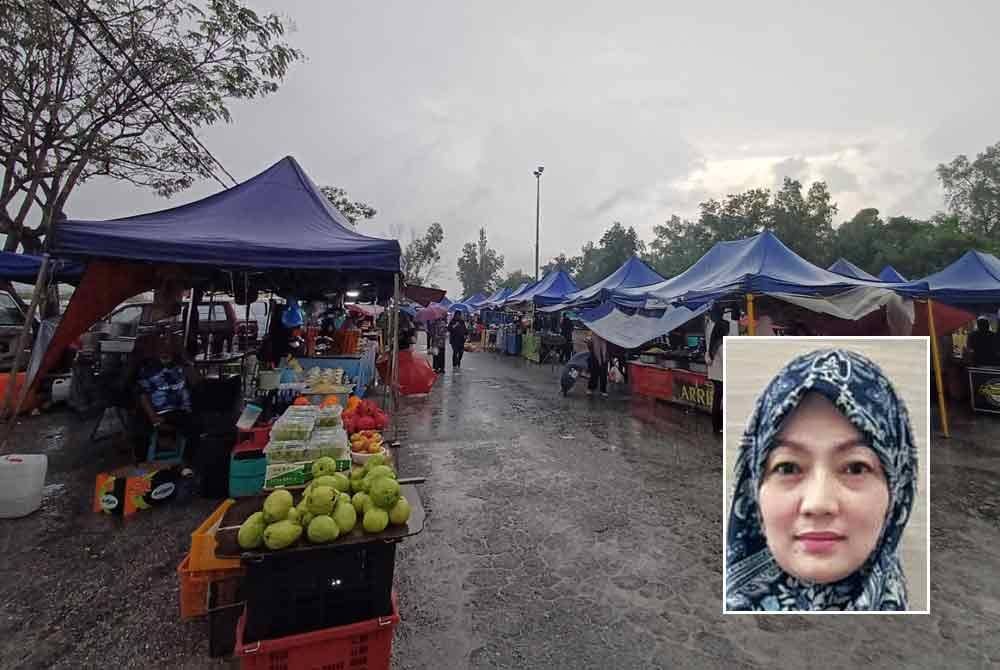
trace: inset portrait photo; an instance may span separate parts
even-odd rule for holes
[[[726,337],[724,343],[724,511],[724,613],[929,612],[929,425],[930,377],[928,337]]]

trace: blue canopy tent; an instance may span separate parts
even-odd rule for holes
[[[449,307],[453,304],[453,301],[452,301],[446,297],[445,297],[439,302],[435,304],[437,304],[447,309]]]
[[[507,304],[532,303],[537,306],[553,305],[564,301],[567,295],[577,290],[577,286],[567,273],[560,270],[549,273],[533,286],[521,293],[512,296],[508,299]]]
[[[906,283],[899,288],[901,293],[915,298],[930,298],[951,305],[964,305],[994,308],[1000,304],[1000,259],[990,254],[974,250],[970,250],[944,269],[922,279]]]
[[[881,281],[892,282],[907,282],[908,280],[902,275],[891,265],[886,265],[881,271],[878,276]]]
[[[72,340],[125,299],[160,285],[165,279],[198,278],[207,284],[230,280],[232,271],[258,271],[251,281],[266,280],[269,286],[282,288],[314,282],[331,284],[328,288],[345,287],[343,273],[350,273],[351,282],[371,282],[386,296],[399,282],[401,251],[398,241],[370,237],[359,233],[329,201],[292,157],[286,157],[261,173],[233,187],[188,204],[151,213],[106,221],[60,220],[51,237],[52,256],[90,261],[43,363],[45,369]]]
[[[559,311],[573,307],[590,306],[597,305],[611,298],[617,290],[649,286],[665,281],[663,277],[657,273],[637,256],[633,255],[620,267],[602,280],[584,289],[570,293],[562,303],[545,307],[541,311]]]
[[[501,306],[510,305],[518,303],[523,295],[534,288],[539,282],[526,282],[510,293],[506,299],[500,304]]]
[[[636,300],[643,297],[646,308],[662,308],[681,300],[698,303],[705,302],[730,294],[780,293],[803,295],[832,295],[856,288],[886,289],[891,287],[883,282],[858,279],[844,276],[816,266],[797,255],[768,230],[750,238],[716,243],[708,252],[684,272],[672,278],[651,286],[614,291],[614,299]]]
[[[868,273],[859,267],[843,258],[840,258],[826,269],[841,275],[858,279],[863,279],[873,281],[880,281],[880,278],[874,276]]]
[[[39,256],[9,252],[0,252],[0,279],[22,283],[35,283],[43,258]],[[72,284],[78,282],[84,271],[84,264],[62,260],[56,260],[50,259],[50,271],[53,281]]]
[[[484,307],[494,309],[503,304],[506,299],[514,292],[509,287],[503,287],[487,298],[484,303]]]
[[[481,293],[478,293],[468,299],[461,301],[465,304],[473,311],[477,310],[487,302],[487,296],[485,296]]]

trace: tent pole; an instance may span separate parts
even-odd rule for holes
[[[193,312],[197,307],[195,304],[195,297],[196,289],[192,284],[190,300],[188,306],[188,310],[185,321],[184,338],[183,346],[186,354],[191,350],[191,332],[193,316]],[[195,352],[192,356],[192,361],[197,355],[197,346]]]
[[[934,370],[938,394],[938,402],[942,425],[943,434],[946,438],[950,437],[948,422],[946,402],[945,402],[939,349],[934,320],[932,299],[928,298],[927,302],[928,318],[928,325],[930,336]]]
[[[399,317],[400,295],[400,277],[398,273],[394,275],[394,288],[392,330],[390,381],[390,393],[393,421],[393,442],[396,442],[398,435],[398,366],[399,344]]]
[[[748,293],[746,296],[746,302],[748,321],[748,333],[751,337],[756,335],[756,324],[754,302],[754,298],[752,294]]]
[[[13,408],[14,393],[17,377],[22,365],[25,349],[31,334],[34,317],[44,296],[47,296],[47,291],[50,257],[47,252],[43,257],[38,273],[32,299],[25,317],[25,322],[18,337],[12,367],[9,373],[7,386],[3,404],[3,415],[13,422],[16,418],[16,414],[11,416],[10,412]],[[22,393],[26,393],[28,382],[26,378]]]

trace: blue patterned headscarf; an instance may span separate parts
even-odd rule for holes
[[[906,585],[897,553],[901,535],[911,512],[916,488],[917,454],[906,407],[882,371],[870,360],[852,351],[835,349],[815,351],[792,360],[768,385],[757,402],[743,436],[736,466],[736,484],[727,529],[726,609],[730,611],[832,610],[851,611],[906,611]],[[785,420],[809,391],[825,396],[859,430],[878,457],[886,475],[889,491],[889,509],[875,549],[859,570],[837,582],[825,584],[810,583],[788,574],[778,566],[767,545],[760,517],[758,495],[767,459]]]

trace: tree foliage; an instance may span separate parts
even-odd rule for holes
[[[564,253],[560,253],[559,255],[548,262],[540,270],[540,278],[553,271],[562,271],[570,275],[575,275],[579,269],[581,259],[578,257],[569,258]]]
[[[948,164],[938,165],[937,172],[944,189],[951,213],[957,217],[958,224],[964,232],[993,240],[1000,240],[1000,142],[988,147],[971,162],[965,155],[959,155]]]
[[[377,214],[377,210],[368,204],[360,201],[353,201],[344,189],[332,186],[324,186],[319,189],[323,194],[331,203],[339,211],[349,220],[351,224],[356,226],[358,221],[362,219],[371,219]]]
[[[61,216],[75,187],[99,174],[151,189],[165,196],[184,190],[196,180],[221,172],[205,149],[191,138],[190,132],[231,118],[228,105],[234,100],[257,98],[275,92],[291,64],[302,55],[284,42],[285,25],[277,15],[259,15],[236,0],[213,0],[206,4],[182,0],[8,0],[0,4],[0,159],[4,176],[0,189],[0,232],[7,234],[6,249],[38,250],[53,221]]]
[[[480,228],[478,242],[466,243],[463,247],[461,256],[458,260],[458,269],[457,276],[463,285],[463,295],[467,297],[479,293],[487,294],[496,290],[497,283],[504,265],[504,257],[489,247],[485,228]]]
[[[430,225],[424,235],[418,237],[413,235],[404,252],[404,266],[407,283],[423,286],[435,278],[441,258],[439,248],[444,238],[443,227],[436,222]]]

